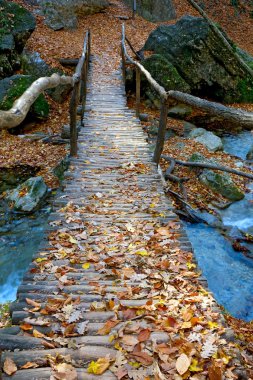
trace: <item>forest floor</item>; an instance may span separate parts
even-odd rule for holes
[[[121,22],[118,15],[131,17],[131,11],[126,8],[121,0],[113,0],[107,11],[103,13],[81,19],[77,29],[72,31],[62,30],[55,32],[44,25],[42,17],[37,15],[37,27],[28,42],[27,49],[39,52],[42,58],[49,64],[62,70],[62,66],[58,62],[58,58],[76,58],[80,56],[85,31],[90,28],[93,38],[92,51],[97,57],[107,55],[107,66],[109,71],[111,64],[119,66],[120,62],[120,48]],[[56,187],[57,183],[49,174],[50,169],[67,153],[65,146],[58,146],[31,141],[6,133],[0,141],[0,166],[8,166],[28,162],[33,165],[41,167],[41,173],[51,187]],[[253,55],[253,36],[252,19],[240,8],[229,6],[230,0],[225,0],[221,2],[204,0],[203,2],[207,5],[207,12],[212,19],[220,24],[239,47],[246,50]],[[62,126],[68,122],[68,107],[69,99],[60,105],[49,99],[51,110],[50,119],[39,123],[31,123],[23,128],[22,135],[36,132],[59,133]],[[150,32],[158,26],[137,16],[134,20],[130,19],[125,21],[127,34],[136,50],[142,47]],[[187,183],[188,188],[189,202],[201,209],[205,209],[207,203],[213,195],[198,186],[193,178]],[[227,320],[235,329],[242,340],[244,340],[249,350],[253,351],[253,323],[244,323],[228,316]],[[170,127],[176,131],[178,136],[168,141],[164,151],[170,150],[170,155],[175,155],[179,158],[181,153],[173,147],[180,139],[180,134],[182,130],[182,122],[170,120]],[[174,0],[178,18],[186,14],[199,15],[189,5],[186,0]],[[202,152],[207,156],[212,156],[204,147],[191,142],[186,147],[189,154],[197,150]],[[224,153],[216,153],[214,157],[218,157],[229,166],[234,167],[235,160]],[[179,168],[176,174],[183,177],[189,176],[189,169]],[[238,185],[245,189],[246,181],[237,177],[233,177]],[[202,194],[197,203],[192,190],[195,186],[197,193]],[[143,111],[150,112],[151,117],[157,117],[157,112],[145,109],[143,104]],[[32,10],[23,0],[14,0],[20,4]],[[253,110],[253,105],[244,105],[245,109]],[[107,70],[104,65],[100,70]],[[68,74],[72,71],[64,69]],[[167,24],[174,23],[174,20]],[[248,358],[244,358],[247,363]]]

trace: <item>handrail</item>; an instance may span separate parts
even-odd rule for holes
[[[141,64],[133,59],[128,55],[125,43],[126,39],[125,30],[125,26],[126,25],[122,24],[122,35],[121,44],[122,60],[123,78],[125,82],[126,76],[126,58],[129,63],[133,64],[136,68],[136,115],[139,116],[140,102],[141,78],[141,74],[145,75],[146,79],[159,95],[161,99],[161,104],[159,125],[158,132],[157,140],[155,150],[153,157],[153,160],[158,166],[163,149],[165,138],[166,127],[167,123],[168,105],[168,95],[166,91],[151,75]]]
[[[85,35],[81,57],[80,57],[74,74],[74,78],[75,82],[73,88],[69,107],[70,119],[70,156],[77,156],[77,140],[78,136],[77,131],[77,108],[80,102],[81,104],[81,123],[83,126],[83,119],[85,107],[87,90],[87,78],[91,47],[91,34],[89,29]]]
[[[122,60],[123,78],[126,79],[126,63],[130,63],[134,65],[136,69],[136,115],[139,116],[140,108],[141,73],[144,75],[152,87],[159,95],[161,99],[161,103],[159,127],[153,160],[158,166],[164,146],[168,114],[168,99],[172,99],[205,111],[212,115],[219,117],[231,123],[236,123],[248,129],[253,129],[253,113],[239,109],[227,107],[219,103],[210,101],[185,93],[179,91],[171,90],[167,92],[161,85],[159,85],[151,75],[143,66],[128,55],[125,43],[126,39],[124,23],[122,26],[122,35],[121,44]]]

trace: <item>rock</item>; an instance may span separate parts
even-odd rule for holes
[[[190,92],[190,87],[180,75],[177,70],[163,55],[159,54],[154,54],[142,62],[143,66],[147,69],[160,85],[164,87],[167,91],[172,90],[176,90],[184,92]],[[150,86],[148,82],[144,76],[142,76],[142,90],[147,98],[149,98],[156,108],[160,108],[160,99],[157,93]],[[126,77],[127,82],[131,80],[133,76],[129,75]],[[190,107],[182,106],[182,109],[186,109],[189,110]],[[177,106],[178,110],[179,111],[180,106]],[[188,111],[186,112],[188,115]]]
[[[66,156],[58,163],[52,171],[52,174],[58,178],[60,180],[62,180],[64,176],[64,172],[68,169],[70,163],[70,159],[69,156]]]
[[[32,212],[36,210],[47,195],[48,188],[41,176],[33,177],[29,179],[13,190],[8,192],[5,198],[8,203],[9,207],[16,211],[27,213]]]
[[[34,176],[38,172],[39,168],[33,167],[29,165],[14,165],[16,166],[6,167],[1,167],[0,170],[0,194],[3,192],[14,188],[25,181],[29,178]]]
[[[221,174],[213,172],[215,171],[205,169],[199,177],[200,182],[202,183],[215,192],[220,194],[226,198],[233,201],[237,201],[243,199],[244,195],[240,189],[235,185],[230,176],[228,173],[223,173]]]
[[[179,104],[179,105],[173,107],[169,109],[168,116],[172,118],[179,119],[184,119],[192,113],[192,108],[188,106]],[[187,92],[186,90],[185,92]]]
[[[61,137],[63,139],[69,140],[70,138],[70,125],[68,124],[62,126]],[[79,123],[77,123],[77,132],[79,133],[81,128],[81,124]]]
[[[0,78],[12,75],[20,66],[20,56],[26,43],[32,32],[34,31],[36,24],[34,16],[27,10],[14,2],[4,0],[0,0],[0,27]]]
[[[26,51],[22,56],[22,67],[23,73],[30,76],[35,80],[41,77],[51,76],[52,74],[57,73],[60,75],[64,75],[63,71],[55,69],[50,66],[41,58],[39,53],[35,52],[30,52]],[[65,100],[68,94],[72,89],[72,85],[60,85],[55,88],[50,89],[46,90],[46,91],[55,102],[61,103]]]
[[[149,115],[147,114],[141,113],[139,116],[140,121],[145,122],[147,122],[149,119]]]
[[[12,106],[15,100],[19,98],[29,86],[33,83],[33,79],[31,76],[19,75],[14,75],[10,77],[0,80],[0,110],[9,110]],[[29,111],[28,115],[41,119],[43,119],[47,117],[49,113],[49,106],[43,94],[40,94],[39,96],[31,107]]]
[[[165,21],[173,19],[176,17],[176,14],[174,6],[172,0],[165,0],[161,1],[153,0],[137,0],[137,13],[147,20],[154,22]],[[125,0],[125,1],[128,5],[132,7],[134,1],[130,0]]]
[[[72,29],[76,28],[78,16],[84,16],[100,12],[106,8],[110,3],[106,0],[47,0],[40,0],[41,12],[45,19],[45,24],[54,30],[67,29]]]
[[[250,161],[252,161],[253,159],[253,145],[252,145],[246,156],[246,159]]]
[[[184,122],[183,124],[184,132],[184,137],[188,138],[190,133],[195,129],[196,129],[196,126],[193,124],[188,122]]]
[[[152,51],[156,56],[159,55],[163,57],[163,62],[167,62],[170,71],[173,66],[178,74],[177,80],[181,79],[189,88],[188,92],[200,97],[204,96],[218,101],[227,102],[249,102],[253,101],[253,81],[245,76],[245,74],[222,40],[218,38],[209,26],[205,19],[198,17],[188,16],[184,16],[175,25],[161,25],[151,33],[142,50],[143,51]],[[162,74],[153,72],[154,78],[160,81]],[[153,59],[151,55],[147,60]]]
[[[206,130],[202,128],[197,128],[192,130],[189,134],[188,138],[193,138],[195,141],[200,143],[204,145],[211,152],[215,152],[219,150],[223,150],[223,144],[221,138],[217,136],[212,132]]]

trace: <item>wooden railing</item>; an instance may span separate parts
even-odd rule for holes
[[[236,125],[246,129],[253,129],[253,113],[239,109],[228,107],[218,103],[199,98],[189,94],[174,90],[167,91],[161,86],[160,86],[147,70],[138,62],[129,56],[126,47],[126,42],[133,52],[138,55],[134,50],[130,42],[125,35],[125,27],[123,23],[122,30],[121,50],[122,56],[122,60],[123,78],[126,79],[126,65],[130,64],[134,65],[136,72],[136,115],[139,116],[140,108],[141,82],[141,74],[145,76],[152,88],[157,92],[160,97],[161,103],[159,127],[156,145],[154,153],[153,160],[155,163],[159,164],[164,145],[168,114],[168,100],[169,98],[177,102],[184,103],[207,113],[223,121],[229,122],[232,125]]]
[[[74,76],[75,77],[75,81],[72,92],[71,97],[69,109],[70,117],[70,156],[77,156],[77,140],[78,136],[77,129],[77,108],[80,103],[81,105],[81,123],[83,126],[83,120],[85,108],[86,101],[87,87],[87,79],[91,48],[91,35],[90,31],[87,31],[85,37],[83,47],[82,54],[77,64]]]
[[[129,63],[134,65],[136,72],[136,115],[139,116],[140,110],[141,83],[141,74],[143,74],[153,89],[157,92],[160,97],[161,102],[160,115],[159,126],[157,140],[153,158],[153,161],[158,164],[159,164],[160,159],[163,149],[165,138],[166,127],[167,123],[168,105],[168,95],[165,89],[161,86],[158,83],[151,75],[141,64],[130,57],[127,51],[126,46],[126,42],[130,45],[126,37],[125,32],[125,27],[123,23],[122,28],[122,37],[121,44],[122,62],[123,78],[125,82],[126,76],[126,64]]]

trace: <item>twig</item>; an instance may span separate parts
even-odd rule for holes
[[[162,155],[161,158],[165,159],[167,161],[175,160],[175,163],[179,165],[185,166],[192,167],[209,168],[210,169],[228,172],[236,175],[245,177],[253,180],[253,175],[239,171],[235,169],[229,168],[224,166],[207,163],[194,162],[188,161],[190,162],[186,162],[178,160],[177,160],[169,156]]]

